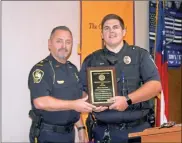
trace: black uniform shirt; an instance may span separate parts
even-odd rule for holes
[[[137,78],[137,75],[140,80],[138,83],[141,82],[145,83],[148,81],[155,80],[160,81],[160,80],[157,68],[150,55],[147,50],[134,46],[135,47],[129,46],[124,40],[124,45],[121,50],[117,53],[112,52],[110,51],[106,48],[103,49],[103,54],[101,55],[97,54],[94,62],[95,64],[93,65],[97,67],[100,66],[114,66],[116,67],[117,81],[121,79],[121,73],[124,72],[124,76],[125,74],[126,78],[135,77]],[[79,74],[80,76],[81,82],[83,86],[84,91],[88,92],[87,89],[87,81],[86,72],[88,67],[92,66],[93,60],[93,54],[90,54],[90,55],[86,57],[83,63]],[[127,61],[124,60],[125,57],[131,60],[129,62],[127,65]]]
[[[58,99],[65,100],[73,100],[81,98],[82,93],[81,86],[78,75],[78,71],[76,67],[71,62],[67,62],[64,64],[60,63],[57,61],[50,55],[45,59],[34,66],[31,71],[29,75],[28,85],[30,90],[32,107],[34,110],[35,108],[32,101],[37,98],[39,97],[46,96],[51,96]],[[35,110],[37,111],[43,116],[44,120],[44,122],[51,124],[66,125],[71,123],[75,123],[79,118],[79,113],[75,111],[71,110],[67,111],[55,111]]]
[[[116,76],[118,95],[122,95],[123,88],[122,77],[122,73],[124,73],[124,75],[126,82],[128,90],[128,94],[138,89],[141,85],[142,84],[153,80],[160,81],[158,71],[155,64],[151,58],[150,55],[147,50],[144,49],[136,46],[130,46],[125,42],[124,41],[124,45],[121,50],[117,53],[112,52],[105,48],[101,50],[99,50],[88,56],[86,58],[83,63],[79,74],[80,74],[81,83],[82,83],[84,91],[88,92],[87,81],[86,72],[88,67],[110,66],[114,66],[116,70]],[[133,120],[140,118],[148,113],[148,110],[143,114],[142,110],[151,108],[151,106],[147,100],[146,102],[142,102],[140,103],[134,104],[127,108],[125,111],[121,112],[114,110],[107,110],[102,112],[96,113],[96,118],[103,121],[108,122],[124,121]],[[132,110],[132,114],[130,113]],[[127,111],[130,110],[129,112]]]

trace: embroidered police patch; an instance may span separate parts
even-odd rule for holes
[[[43,75],[44,77],[44,72],[42,70],[38,69],[36,69],[33,73],[32,72],[33,76],[34,83],[40,83],[40,80],[41,82]]]

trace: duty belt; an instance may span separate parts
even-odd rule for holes
[[[109,128],[112,128],[121,129],[119,130],[124,129],[132,128],[141,124],[142,124],[147,121],[147,117],[148,116],[144,117],[140,119],[135,120],[135,121],[124,123],[106,123],[99,120],[96,120],[96,125],[101,126],[109,126]]]
[[[64,133],[62,134],[67,133],[73,132],[72,131],[74,127],[74,124],[63,126],[59,125],[55,125],[44,123],[41,124],[41,129],[46,130],[47,130],[59,133]]]

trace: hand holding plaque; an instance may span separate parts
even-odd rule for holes
[[[108,100],[113,97],[115,97],[117,92],[116,85],[116,79],[115,68],[113,67],[89,67],[87,70],[88,85],[89,97],[89,102],[94,105],[97,106],[109,106],[114,102],[108,101]]]

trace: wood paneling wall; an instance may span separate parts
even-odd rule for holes
[[[181,114],[182,106],[182,66],[181,68],[171,69],[168,70],[169,84],[169,107],[168,105],[169,109],[169,120],[171,121],[175,121],[177,123],[182,123],[182,118]]]

